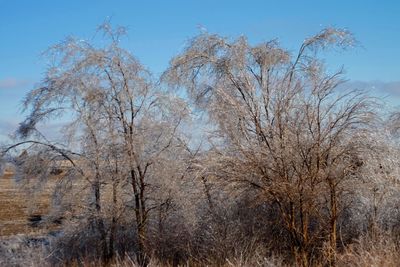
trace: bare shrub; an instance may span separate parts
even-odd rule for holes
[[[366,235],[362,237],[356,242],[346,247],[343,252],[338,255],[338,266],[345,266],[356,267],[367,266],[375,267],[386,266],[400,266],[400,259],[398,255],[399,247],[398,240],[395,240],[390,233],[386,232],[378,235],[372,236]]]

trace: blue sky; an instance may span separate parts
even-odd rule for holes
[[[347,72],[346,77],[366,87],[375,88],[396,101],[400,98],[400,53],[398,49],[400,42],[400,1],[391,0],[383,1],[364,0],[330,1],[294,1],[281,0],[271,1],[252,0],[242,1],[228,0],[219,1],[215,0],[191,1],[185,0],[154,1],[114,0],[107,1],[71,0],[67,1],[47,0],[0,0],[0,136],[10,133],[21,118],[18,107],[22,98],[41,78],[46,68],[46,59],[40,56],[45,49],[69,35],[74,35],[83,38],[91,38],[97,26],[110,16],[112,24],[127,26],[129,35],[122,45],[134,54],[152,71],[157,74],[165,69],[170,58],[178,53],[189,38],[199,33],[199,26],[205,28],[210,32],[232,37],[246,35],[252,43],[278,38],[283,46],[294,52],[305,38],[328,26],[334,26],[348,29],[353,32],[360,43],[361,47],[339,54],[327,54],[327,60],[332,67],[344,65]]]

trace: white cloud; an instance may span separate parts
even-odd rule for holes
[[[18,79],[14,78],[10,77],[12,78],[8,78],[2,79],[0,81],[0,89],[11,89],[23,87],[29,85],[30,83],[28,80],[24,79]]]
[[[376,80],[378,81],[349,81],[347,82],[343,85],[340,87],[369,91],[373,93],[377,93],[381,95],[387,96],[391,96],[400,97],[400,81],[395,81],[387,82]]]

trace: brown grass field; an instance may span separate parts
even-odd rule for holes
[[[13,174],[10,172],[5,172],[4,176],[0,178],[0,237],[5,236],[9,236],[17,234],[38,234],[44,230],[39,227],[33,227],[29,225],[28,219],[31,214],[38,214],[45,215],[49,208],[49,204],[50,194],[48,189],[33,199],[17,185],[13,179]]]

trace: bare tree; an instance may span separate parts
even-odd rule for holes
[[[155,197],[160,187],[168,177],[162,172],[173,150],[177,155],[181,146],[176,137],[180,124],[187,112],[184,101],[156,87],[149,72],[127,51],[119,47],[120,36],[125,32],[123,28],[114,29],[107,23],[99,27],[99,32],[104,34],[109,43],[103,47],[97,47],[90,42],[69,38],[49,49],[48,54],[53,61],[40,87],[32,91],[28,94],[24,103],[25,109],[31,111],[17,131],[23,141],[8,148],[5,152],[25,144],[32,144],[36,147],[45,147],[69,161],[72,167],[65,179],[73,177],[81,184],[88,184],[90,213],[101,238],[99,245],[101,255],[107,260],[113,256],[116,221],[120,211],[116,210],[118,199],[123,202],[125,208],[131,207],[134,213],[137,241],[137,259],[140,265],[146,264],[146,237],[149,212],[164,204],[161,199]],[[64,127],[65,145],[60,146],[47,141],[35,127],[39,122],[55,119],[65,113],[70,121]],[[107,231],[104,220],[105,204],[111,207],[111,225]],[[118,191],[123,186],[125,191],[128,183],[132,198],[124,199]],[[111,185],[111,201],[106,200],[109,186]]]
[[[276,40],[252,46],[244,36],[234,40],[204,32],[192,39],[182,53],[175,57],[159,83],[131,53],[120,46],[120,39],[125,33],[125,28],[112,28],[107,22],[99,27],[95,38],[88,41],[70,37],[46,51],[51,63],[41,83],[25,97],[24,106],[27,116],[18,129],[13,143],[2,148],[0,156],[0,175],[6,162],[14,164],[16,180],[34,196],[50,181],[55,181],[51,211],[47,219],[62,218],[64,235],[59,239],[59,249],[50,253],[56,257],[65,252],[65,265],[83,256],[107,265],[118,254],[134,251],[138,266],[148,265],[150,253],[165,263],[177,265],[188,260],[196,264],[224,264],[239,252],[244,260],[278,252],[285,262],[305,266],[321,264],[335,266],[338,250],[363,233],[378,235],[380,229],[394,229],[398,221],[399,174],[398,115],[389,117],[390,123],[376,120],[375,102],[362,91],[343,89],[343,69],[333,72],[327,71],[320,52],[330,48],[346,49],[356,43],[350,32],[330,27],[304,40],[296,54],[283,49]],[[58,121],[64,122],[59,141],[50,140],[38,130],[38,125]],[[204,116],[200,127],[188,124],[190,117],[198,112]]]
[[[310,228],[312,223],[322,216],[323,207],[327,202],[330,248],[330,263],[334,265],[336,243],[339,189],[345,180],[349,178],[356,167],[353,160],[358,148],[351,141],[351,136],[363,129],[371,114],[369,101],[362,93],[355,91],[340,92],[335,89],[341,82],[341,70],[333,74],[327,74],[322,61],[317,58],[317,51],[331,46],[348,47],[355,43],[350,32],[329,28],[310,38],[306,39],[295,56],[284,50],[274,41],[251,46],[243,36],[232,42],[217,35],[201,34],[193,39],[183,53],[174,58],[163,78],[173,86],[184,86],[193,100],[201,107],[205,109],[215,125],[218,138],[214,145],[218,155],[215,159],[215,175],[232,183],[246,185],[258,190],[261,199],[270,201],[279,207],[281,218],[291,238],[292,251],[299,264],[307,267],[310,263],[309,254],[311,245],[319,239],[319,230]]]
[[[362,135],[358,139],[359,144],[364,146],[363,152],[359,158],[362,165],[358,173],[363,183],[359,187],[359,195],[356,196],[362,200],[364,211],[363,215],[368,227],[369,234],[374,238],[377,238],[379,229],[385,229],[391,231],[393,226],[397,223],[398,213],[397,209],[399,192],[399,168],[400,164],[397,126],[399,121],[393,115],[373,125],[370,132]]]

